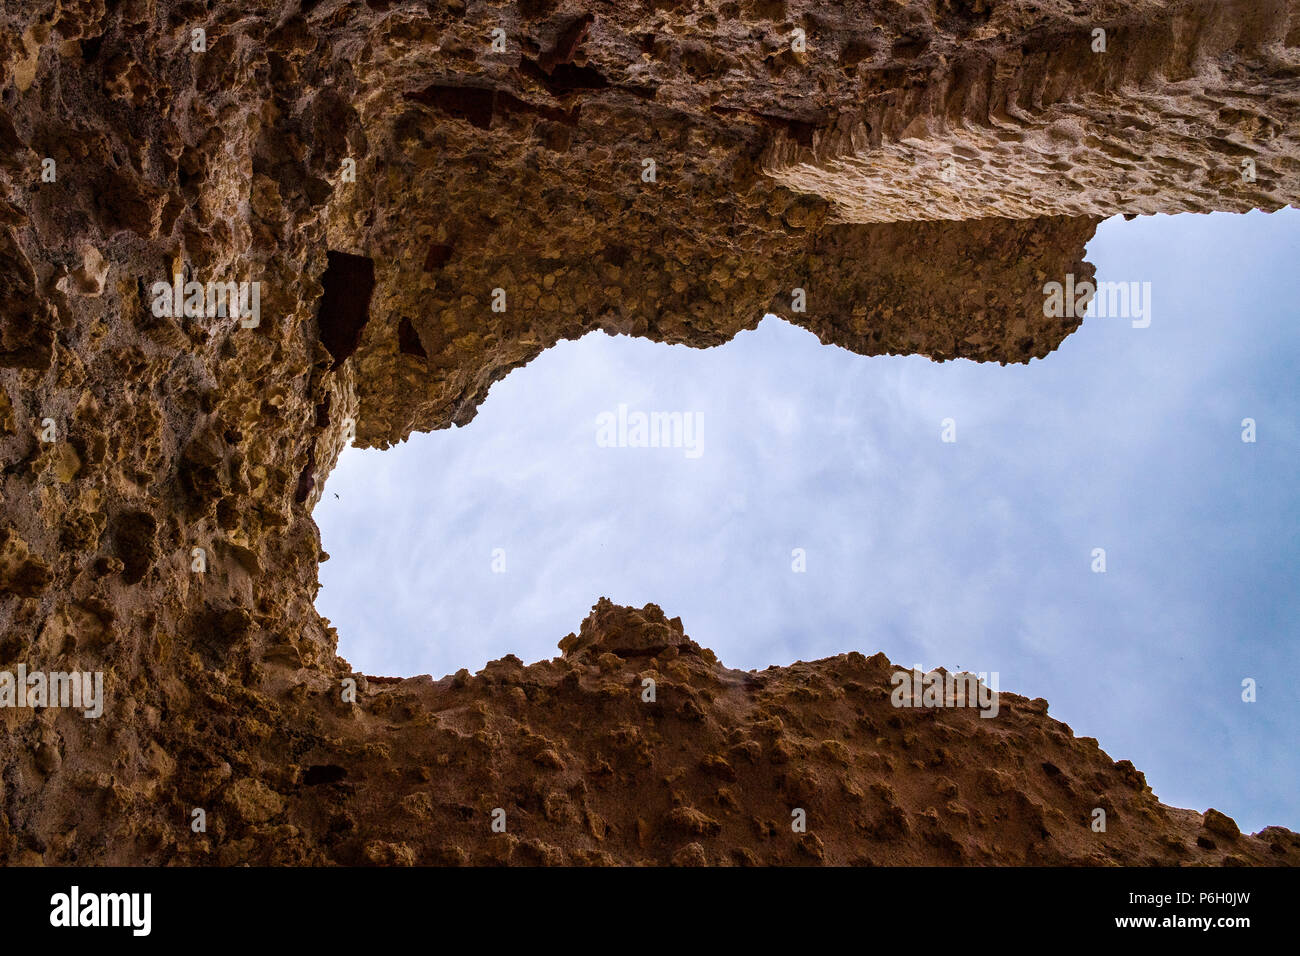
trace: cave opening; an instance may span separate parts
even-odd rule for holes
[[[999,673],[1002,689],[1051,699],[1054,715],[1144,768],[1160,798],[1180,806],[1227,805],[1246,823],[1296,822],[1290,794],[1253,768],[1297,764],[1284,735],[1260,730],[1257,713],[1238,701],[1240,681],[1300,666],[1288,633],[1300,616],[1289,572],[1300,500],[1286,481],[1300,456],[1293,432],[1300,401],[1286,389],[1300,365],[1288,307],[1300,289],[1288,264],[1300,249],[1300,212],[1271,214],[1153,217],[1105,222],[1088,248],[1101,280],[1151,282],[1149,322],[1090,318],[1047,359],[1011,366],[858,355],[831,347],[773,316],[721,347],[699,350],[595,333],[557,346],[495,385],[470,426],[414,436],[393,450],[345,450],[315,511],[326,552],[317,607],[338,629],[341,655],[369,674],[448,674],[512,654],[528,661],[550,658],[601,595],[624,605],[658,604],[728,666],[754,670],[856,650],[895,661]],[[1273,700],[1270,712],[1276,727],[1294,726],[1300,705]],[[1247,732],[1268,755],[1261,763],[1233,743]],[[1267,439],[1242,441],[1248,417]],[[701,422],[693,455],[685,425]]]

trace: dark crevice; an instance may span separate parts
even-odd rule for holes
[[[348,772],[342,767],[337,765],[329,764],[327,765],[315,765],[306,769],[303,778],[304,785],[313,786],[336,783],[346,778]]]
[[[409,318],[404,317],[399,321],[398,336],[399,351],[403,354],[416,356],[427,359],[427,353],[413,324]]]
[[[157,521],[152,515],[144,511],[132,510],[120,514],[114,523],[115,552],[124,565],[123,581],[130,586],[139,583],[149,571],[157,557]]]
[[[571,64],[558,64],[551,70],[545,70],[539,64],[522,57],[520,64],[520,72],[542,84],[552,96],[561,96],[569,93],[601,90],[610,88],[610,82],[601,72],[591,66],[578,66]]]
[[[321,341],[334,359],[333,369],[337,369],[359,346],[363,330],[369,318],[369,304],[375,284],[374,264],[371,258],[332,251],[327,252],[328,265],[322,278],[323,293],[318,314]]]
[[[812,148],[814,132],[825,124],[819,119],[801,119],[792,117],[758,113],[749,110],[720,106],[714,106],[713,112],[720,115],[733,114],[743,114],[757,120],[769,129],[785,131],[789,138],[799,145]]]
[[[315,484],[315,451],[316,443],[314,439],[308,448],[307,461],[299,476],[295,492],[295,502],[299,504],[305,503]]]
[[[328,427],[330,423],[330,410],[332,398],[332,394],[327,392],[324,396],[322,402],[316,405],[315,410],[315,416],[316,426],[320,428]]]
[[[463,119],[479,129],[489,129],[494,116],[506,116],[516,114],[535,115],[570,126],[577,126],[579,107],[569,110],[532,104],[507,91],[476,87],[445,86],[436,84],[420,91],[405,93],[405,99],[436,109],[453,117]]]
[[[425,272],[431,272],[441,267],[450,260],[454,250],[453,246],[445,244],[434,243],[429,246],[423,267]]]
[[[86,64],[93,63],[98,57],[104,41],[104,36],[102,35],[82,40],[81,42],[81,52],[83,60]]]
[[[814,144],[813,134],[817,128],[817,124],[810,122],[789,118],[760,115],[760,118],[785,130],[790,138],[799,145],[811,148]]]
[[[605,260],[618,267],[623,267],[632,255],[632,251],[629,247],[619,244],[607,244],[603,250],[602,255]]]
[[[489,129],[492,116],[495,91],[487,88],[452,86],[443,86],[435,84],[417,92],[405,94],[407,99],[429,106],[454,117],[463,119],[479,129]]]

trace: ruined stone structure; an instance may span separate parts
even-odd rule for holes
[[[526,667],[512,657],[440,680],[362,677],[335,654],[336,634],[312,607],[321,546],[310,512],[345,442],[385,448],[415,431],[469,423],[491,384],[556,342],[596,329],[701,347],[720,345],[771,311],[855,352],[1018,363],[1047,356],[1080,321],[1043,316],[1043,282],[1093,274],[1082,251],[1101,216],[1278,207],[1300,199],[1300,1],[1214,3],[1165,0],[753,0],[678,2],[327,0],[200,4],[157,0],[3,0],[0,20],[0,670],[103,672],[103,717],[52,707],[0,708],[0,860],[11,863],[1300,863],[1300,836],[1278,827],[1243,836],[1227,817],[1164,807],[1136,770],[1046,715],[1046,702],[1004,693],[1000,714],[891,707],[888,661],[870,651],[755,673],[729,671],[661,611],[599,604],[555,660]],[[154,287],[180,283],[259,282],[258,315],[188,314]],[[806,811],[807,833],[791,831],[792,810]],[[1094,808],[1107,811],[1107,832],[1092,831]],[[495,808],[505,810],[507,833],[490,830]],[[642,702],[644,678],[656,680],[656,702]]]

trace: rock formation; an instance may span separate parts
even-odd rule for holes
[[[1163,807],[1138,772],[1046,715],[1046,702],[1005,694],[996,720],[970,710],[892,707],[889,662],[857,653],[750,674],[726,669],[653,605],[638,611],[600,602],[557,659],[525,667],[512,657],[438,681],[354,675],[312,604],[322,548],[310,512],[343,445],[390,446],[412,432],[469,423],[491,384],[556,342],[597,329],[701,347],[722,344],[772,311],[852,351],[1019,363],[1048,355],[1080,322],[1043,314],[1043,282],[1092,275],[1082,251],[1101,216],[1279,207],[1300,198],[1300,1],[1218,3],[1165,0],[745,0],[682,2],[295,0],[251,4],[124,0],[32,0],[0,6],[0,671],[103,673],[103,716],[52,707],[0,707],[0,860],[12,863],[1300,863],[1300,837],[1279,827],[1243,836],[1226,816]]]

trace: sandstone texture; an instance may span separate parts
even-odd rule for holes
[[[1300,1],[1209,3],[1101,0],[760,0],[626,3],[333,0],[198,4],[160,0],[5,0],[0,18],[0,670],[102,672],[105,713],[92,720],[66,708],[0,708],[0,860],[13,864],[747,864],[1297,864],[1300,837],[1279,827],[1242,835],[1228,816],[1162,806],[1137,770],[1046,715],[1046,702],[1003,693],[1001,714],[892,707],[888,661],[859,653],[750,674],[727,669],[653,604],[636,611],[601,600],[555,660],[526,666],[512,657],[442,679],[363,677],[336,654],[337,635],[312,607],[322,546],[310,513],[343,446],[388,447],[416,431],[468,424],[492,384],[558,341],[596,330],[700,347],[721,345],[771,311],[855,352],[1014,363],[1047,356],[1081,321],[1044,316],[1043,283],[1092,276],[1083,248],[1102,216],[1279,207],[1300,200]],[[260,282],[260,314],[165,314],[153,286],[174,278],[201,283]]]

